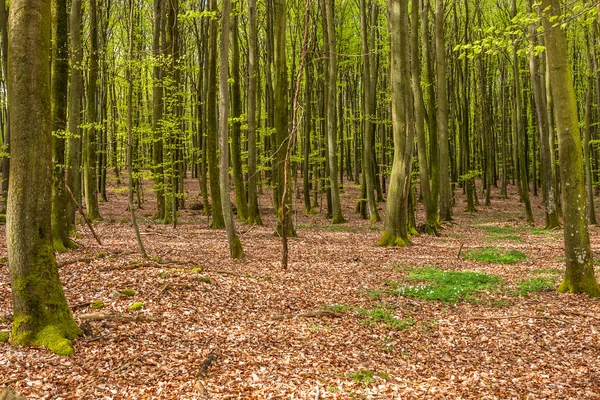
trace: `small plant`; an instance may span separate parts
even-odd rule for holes
[[[102,300],[94,300],[91,305],[91,308],[94,309],[101,309],[105,307],[105,305]]]
[[[517,288],[516,294],[521,296],[525,296],[533,292],[551,291],[555,290],[555,277],[534,277],[522,281]]]
[[[367,324],[374,324],[383,323],[389,327],[395,329],[399,329],[403,330],[410,329],[411,326],[415,324],[415,321],[410,317],[403,319],[401,319],[394,315],[391,310],[380,308],[375,308],[370,310],[366,310],[361,308],[357,308],[356,311],[360,314],[364,315],[367,317],[362,321]]]
[[[125,289],[121,291],[120,292],[120,293],[128,297],[131,297],[135,295],[136,293],[136,291],[131,289]]]
[[[360,370],[350,375],[350,378],[352,378],[356,384],[361,384],[365,386],[375,381],[375,374],[373,371],[369,370]]]
[[[142,302],[136,302],[132,304],[127,308],[131,311],[137,311],[142,309],[143,307],[144,309],[144,303]]]
[[[471,299],[474,294],[478,291],[491,288],[501,281],[499,277],[482,273],[470,271],[445,271],[434,268],[425,268],[411,271],[407,279],[410,282],[423,282],[428,284],[424,285],[406,286],[402,286],[394,281],[387,284],[397,289],[397,294],[401,296],[406,296],[418,298],[425,300],[438,300],[449,303],[456,303],[461,300],[466,299]]]
[[[365,294],[372,300],[379,300],[383,295],[383,291],[379,289],[369,289],[365,291]]]
[[[192,272],[198,274],[202,273],[204,270],[204,268],[202,267],[194,267],[193,269],[192,267]]]
[[[558,275],[562,273],[562,271],[558,269],[554,268],[550,268],[552,269],[536,269],[530,272],[533,274],[549,274]]]
[[[2,331],[1,333],[0,331],[0,343],[7,343],[9,339],[9,332]]]
[[[335,305],[327,306],[325,309],[332,312],[337,313],[342,313],[352,309],[352,307],[348,305],[340,304],[333,304]]]
[[[211,284],[212,282],[210,278],[202,276],[201,276],[197,278],[198,281],[202,283]]]
[[[465,259],[475,261],[488,263],[509,264],[514,264],[527,258],[526,254],[515,250],[504,250],[493,247],[486,247],[482,248],[475,248],[471,249],[465,253]]]

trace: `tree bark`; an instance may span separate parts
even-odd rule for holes
[[[439,207],[440,219],[444,221],[451,221],[452,205],[449,174],[450,174],[450,160],[448,134],[448,110],[445,45],[444,24],[444,0],[436,0],[435,19],[435,38],[436,48],[435,53],[437,74],[436,78],[437,94],[437,120],[439,143],[439,154],[440,176],[439,181],[440,187],[439,192],[440,200]]]
[[[152,119],[153,139],[152,154],[154,181],[154,189],[157,201],[157,207],[155,219],[160,220],[164,220],[165,216],[164,180],[163,151],[163,133],[161,127],[164,107],[163,102],[163,95],[162,70],[160,58],[162,52],[161,41],[162,29],[163,23],[162,19],[164,14],[163,7],[165,7],[164,0],[154,0],[154,24],[152,48],[154,57],[153,76],[153,109]]]
[[[375,186],[375,178],[373,168],[373,134],[374,130],[373,121],[375,117],[374,103],[371,100],[373,97],[375,83],[372,76],[370,51],[368,41],[367,11],[366,0],[360,0],[360,12],[361,34],[363,69],[363,94],[363,158],[362,169],[364,176],[362,184],[363,184],[363,202],[366,201],[366,207],[369,219],[373,222],[381,221],[380,219],[374,194]]]
[[[221,199],[219,183],[219,167],[217,159],[217,109],[216,111],[217,97],[216,91],[217,85],[217,22],[211,19],[209,37],[208,71],[206,104],[207,110],[206,114],[207,122],[207,155],[210,184],[212,221],[210,227],[216,229],[223,229],[225,225],[221,202],[230,203],[228,198]],[[210,0],[210,11],[218,12],[216,0]]]
[[[248,204],[246,198],[246,192],[242,168],[241,147],[241,127],[242,105],[240,66],[239,35],[238,17],[234,14],[231,27],[232,55],[231,54],[232,85],[231,101],[232,109],[231,144],[231,161],[233,173],[237,211],[237,218],[245,222],[248,218]]]
[[[248,112],[248,223],[262,225],[262,221],[259,208],[257,189],[258,180],[257,161],[257,139],[256,118],[257,88],[258,60],[257,15],[256,0],[249,0],[248,3],[248,98],[247,106]]]
[[[65,188],[65,134],[67,126],[67,96],[69,65],[68,54],[68,36],[67,31],[68,21],[66,0],[52,0],[53,14],[53,46],[52,69],[52,147],[53,165],[52,188],[52,226],[53,244],[56,251],[60,253],[67,251],[67,248],[77,247],[69,238],[69,223],[66,210],[68,200]]]
[[[328,143],[327,151],[329,168],[329,178],[331,191],[332,205],[332,224],[338,224],[346,222],[343,216],[341,206],[339,189],[337,161],[337,120],[336,109],[337,87],[338,61],[337,63],[337,45],[334,18],[334,0],[326,0],[325,5],[325,19],[324,28],[327,32],[328,63],[327,80],[326,119]]]
[[[595,297],[600,296],[600,288],[595,277],[593,260],[585,211],[586,200],[580,135],[576,99],[568,56],[568,49],[565,32],[560,28],[561,16],[561,8],[559,0],[542,0],[542,9],[547,11],[542,21],[544,29],[547,58],[555,109],[555,119],[559,143],[560,175],[562,186],[562,201],[564,220],[564,238],[566,262],[565,278],[558,288],[558,292],[584,293]],[[555,23],[549,21],[552,16],[559,17]]]
[[[99,211],[97,192],[97,158],[96,154],[97,132],[97,91],[98,69],[98,41],[97,4],[97,0],[90,0],[89,7],[90,32],[89,69],[87,93],[87,126],[84,146],[85,152],[84,179],[85,199],[88,216],[92,221],[101,219]]]
[[[83,57],[81,39],[81,0],[72,0],[71,6],[70,23],[71,57],[71,67],[70,86],[68,106],[68,129],[69,133],[68,142],[67,161],[66,182],[78,202],[80,202],[81,196],[81,173],[80,169],[81,163],[81,131],[79,127],[81,119],[81,101],[83,88],[82,81],[82,63]],[[74,224],[77,206],[71,202],[67,202],[67,218],[70,224]]]
[[[409,45],[408,40],[408,0],[388,0],[388,23],[390,30],[391,81],[392,101],[392,123],[394,143],[394,155],[386,205],[385,224],[384,232],[377,245],[382,246],[404,246],[410,244],[408,228],[408,213],[410,189],[412,152],[413,144],[412,130],[408,125],[407,116],[409,107],[408,100],[406,95],[409,89],[408,64]]]
[[[222,205],[222,211],[226,228],[231,257],[236,259],[243,258],[244,254],[240,240],[235,231],[235,224],[229,200],[229,186],[230,186],[228,169],[229,159],[229,81],[229,43],[231,4],[231,0],[223,0],[222,6],[221,25],[220,57],[219,68],[219,120],[220,142],[220,195],[223,200]]]
[[[58,354],[71,355],[74,351],[70,340],[78,336],[80,332],[68,306],[58,274],[51,233],[52,138],[50,67],[51,5],[49,0],[13,0],[9,15],[9,29],[8,92],[12,139],[10,174],[11,180],[8,197],[7,220],[7,242],[13,305],[13,324],[11,342],[15,345],[33,344],[43,346]]]

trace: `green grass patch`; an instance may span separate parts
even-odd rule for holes
[[[381,289],[369,289],[363,292],[372,300],[380,300],[384,293]]]
[[[559,275],[563,272],[559,269],[553,268],[549,269],[536,269],[530,272],[533,274],[546,274]]]
[[[525,253],[515,250],[505,250],[494,247],[486,247],[482,248],[474,248],[469,250],[464,253],[464,258],[468,260],[490,263],[507,264],[514,264],[528,257]]]
[[[411,271],[405,281],[424,283],[424,284],[411,286],[401,285],[394,282],[389,282],[388,285],[396,288],[396,293],[401,296],[405,296],[417,298],[425,300],[437,300],[449,303],[456,303],[463,300],[469,299],[473,299],[476,292],[491,288],[501,282],[500,278],[496,276],[472,271],[445,271],[434,268],[425,268]]]
[[[124,289],[126,290],[122,290],[120,293],[128,297],[131,297],[135,295],[136,293],[136,291],[131,289]]]
[[[374,382],[377,377],[381,378],[387,381],[391,378],[388,373],[382,372],[375,372],[370,370],[362,369],[348,376],[353,379],[356,384],[360,384],[364,386]]]
[[[530,278],[521,281],[517,288],[516,294],[522,296],[526,296],[530,293],[534,292],[553,291],[556,289],[555,282],[555,277],[549,277],[540,276],[536,277]]]
[[[350,232],[359,230],[361,228],[345,225],[305,225],[301,224],[296,227],[299,229],[306,229],[319,230],[335,232]]]
[[[341,304],[333,304],[335,305],[331,305],[324,308],[327,310],[336,313],[343,313],[349,310],[353,309],[353,307],[349,305]]]
[[[0,332],[0,343],[7,343],[9,339],[9,332]]]
[[[416,322],[410,317],[403,319],[397,317],[393,314],[391,310],[382,308],[376,308],[368,310],[360,308],[356,308],[356,312],[361,315],[364,315],[365,317],[362,321],[367,324],[372,325],[383,323],[390,328],[404,330],[409,329]]]
[[[499,240],[508,240],[521,241],[522,239],[521,235],[518,232],[516,228],[485,225],[480,228],[485,230],[488,237],[492,239]]]

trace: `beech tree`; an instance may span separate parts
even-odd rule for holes
[[[33,344],[46,347],[55,353],[67,355],[74,351],[70,340],[78,336],[80,332],[68,306],[58,274],[52,239],[51,217],[52,159],[52,133],[50,67],[51,7],[50,0],[16,0],[11,3],[9,15],[9,35],[8,82],[9,110],[12,136],[11,141],[10,186],[8,196],[7,221],[7,242],[13,305],[13,323],[11,341],[14,345]]]
[[[554,113],[559,146],[561,191],[564,220],[564,238],[566,262],[565,277],[558,289],[559,292],[584,293],[595,297],[600,296],[600,288],[594,274],[594,266],[585,211],[586,197],[580,133],[575,92],[568,57],[568,48],[566,36],[561,26],[561,6],[559,0],[543,0],[541,4],[547,58],[552,92],[554,99]]]

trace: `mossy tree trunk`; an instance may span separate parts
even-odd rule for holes
[[[240,240],[235,231],[235,224],[229,200],[229,189],[230,185],[228,168],[229,164],[229,70],[229,43],[231,4],[231,0],[223,0],[221,18],[221,29],[222,27],[220,46],[219,81],[219,120],[220,142],[220,195],[223,200],[222,205],[222,210],[228,238],[230,250],[230,254],[232,258],[243,258],[244,254]]]
[[[377,245],[384,246],[403,246],[409,244],[408,217],[411,163],[411,158],[413,146],[413,129],[409,129],[407,118],[409,106],[406,96],[410,89],[408,70],[409,66],[408,59],[409,46],[408,37],[408,0],[388,0],[388,24],[390,28],[391,81],[392,101],[392,123],[394,146],[394,155],[386,205],[385,224],[384,233]]]
[[[59,278],[53,246],[51,229],[52,137],[50,68],[51,0],[14,0],[11,4],[9,19],[9,46],[11,50],[8,62],[8,88],[12,141],[10,173],[11,181],[8,197],[7,228],[7,242],[13,305],[13,326],[11,340],[14,345],[33,344],[43,346],[58,354],[69,355],[74,351],[70,340],[79,335],[80,331],[70,312]]]
[[[564,220],[564,238],[566,262],[566,270],[564,280],[558,288],[558,292],[584,293],[595,297],[600,296],[600,288],[595,277],[593,260],[585,211],[586,200],[581,141],[575,93],[568,56],[569,54],[565,31],[560,28],[561,21],[561,6],[559,0],[542,0],[541,10],[547,10],[542,21],[544,29],[547,58],[555,109],[555,119],[559,145],[560,175],[562,186],[562,201]],[[554,16],[559,17],[553,22],[549,21]]]
[[[53,133],[52,142],[53,170],[52,183],[52,229],[53,243],[55,250],[61,253],[76,246],[69,238],[69,222],[66,211],[68,199],[65,187],[65,133],[67,126],[67,97],[69,65],[68,54],[68,36],[67,29],[68,25],[67,6],[66,0],[52,0],[53,14],[53,45],[52,68],[52,129]]]

